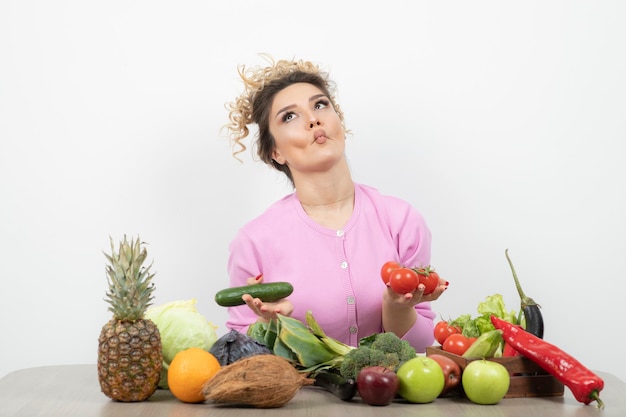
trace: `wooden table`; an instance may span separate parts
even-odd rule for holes
[[[429,404],[413,404],[397,401],[385,407],[369,406],[357,398],[350,402],[343,402],[317,387],[309,386],[302,388],[285,407],[273,409],[259,409],[217,405],[208,403],[196,404],[183,403],[174,398],[168,390],[159,390],[147,401],[136,403],[121,403],[112,401],[100,392],[95,365],[65,365],[24,369],[11,373],[0,380],[0,417],[7,417],[162,417],[191,417],[195,416],[232,417],[244,415],[248,417],[270,416],[309,417],[314,416],[337,417],[353,416],[364,417],[394,416],[411,417],[456,417],[460,416],[479,417],[532,417],[571,416],[626,417],[626,383],[611,374],[597,372],[605,381],[605,388],[600,395],[607,407],[603,410],[597,409],[594,404],[586,406],[576,401],[566,387],[564,397],[514,398],[505,399],[496,405],[486,406],[476,405],[463,398],[440,398]]]

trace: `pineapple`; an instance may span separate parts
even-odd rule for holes
[[[124,235],[124,239],[119,245],[119,250],[116,254],[112,238],[110,255],[105,253],[108,263],[106,270],[109,288],[105,300],[111,306],[107,309],[113,313],[113,318],[103,326],[99,338],[98,361],[97,367],[100,386],[103,393],[110,398],[117,401],[130,402],[146,400],[156,391],[162,367],[162,347],[160,334],[156,325],[150,320],[143,317],[153,298],[154,284],[150,282],[154,274],[149,273],[151,265],[145,267],[141,266],[147,257],[147,252],[138,238],[129,242]]]

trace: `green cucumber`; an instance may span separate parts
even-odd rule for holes
[[[228,288],[218,291],[215,295],[215,300],[218,305],[226,307],[236,306],[245,304],[241,297],[245,294],[249,294],[254,298],[258,298],[264,302],[274,302],[291,295],[293,291],[293,286],[287,282],[271,282]]]

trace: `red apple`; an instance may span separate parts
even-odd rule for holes
[[[428,355],[428,357],[436,361],[441,367],[444,373],[445,381],[444,389],[439,396],[440,397],[444,396],[458,386],[461,382],[461,370],[459,365],[455,361],[450,358],[443,355],[437,354]]]
[[[356,384],[360,396],[364,402],[370,405],[383,406],[390,404],[393,400],[398,392],[399,388],[399,379],[394,371],[384,366],[371,366],[362,369],[357,376]]]

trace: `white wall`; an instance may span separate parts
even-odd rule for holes
[[[157,303],[197,297],[199,310],[224,333],[225,310],[213,303],[213,293],[227,285],[227,245],[238,227],[291,189],[283,178],[246,154],[243,166],[230,157],[230,147],[218,130],[228,120],[224,105],[240,91],[236,65],[263,63],[257,53],[314,60],[328,69],[339,84],[339,99],[353,133],[347,149],[355,179],[411,201],[425,214],[434,235],[433,264],[452,285],[435,307],[444,318],[476,312],[476,306],[488,295],[501,292],[511,310],[520,307],[503,251],[508,247],[526,292],[542,305],[546,323],[545,338],[568,351],[592,369],[610,371],[626,381],[626,364],[616,340],[625,311],[622,290],[625,253],[626,61],[626,3],[618,1],[537,1],[355,2],[219,1],[45,1],[5,0],[0,3],[0,271],[0,377],[19,368],[58,364],[95,362],[99,329],[110,318],[105,301],[104,251],[109,251],[109,236],[138,235],[149,244],[149,257],[154,263]]]

